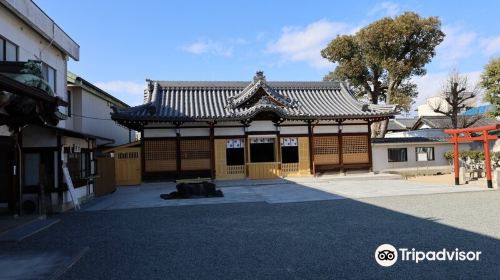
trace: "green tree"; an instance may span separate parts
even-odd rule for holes
[[[493,117],[500,117],[500,57],[491,60],[485,67],[484,71],[481,76],[481,80],[480,82],[482,87],[486,88],[485,96],[485,100],[489,102],[494,106],[494,110],[488,114]]]
[[[435,49],[443,40],[445,35],[441,30],[440,20],[436,17],[423,18],[413,12],[407,12],[394,18],[386,17],[374,22],[363,28],[353,35],[340,35],[330,42],[326,48],[321,51],[322,56],[337,64],[333,72],[325,76],[325,79],[340,79],[349,81],[355,93],[359,96],[365,96],[375,105],[380,101],[392,104],[397,104],[400,110],[409,111],[417,94],[416,87],[410,80],[413,76],[421,76],[426,74],[425,66],[435,54]],[[385,135],[385,128],[380,132]]]

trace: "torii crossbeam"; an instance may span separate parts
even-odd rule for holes
[[[491,161],[490,157],[489,144],[489,140],[496,140],[499,138],[494,135],[489,135],[489,132],[500,129],[500,124],[495,125],[487,126],[469,128],[459,129],[448,129],[443,131],[451,136],[447,141],[454,143],[454,155],[455,177],[455,185],[459,185],[459,153],[458,144],[461,142],[479,141],[483,141],[484,152],[487,183],[488,188],[492,188]],[[478,136],[472,136],[471,133],[482,134]]]

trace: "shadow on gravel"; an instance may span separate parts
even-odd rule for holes
[[[89,251],[61,278],[68,279],[285,279],[390,278],[470,278],[493,279],[500,275],[500,240],[486,236],[440,224],[430,219],[422,219],[350,199],[342,199],[294,203],[270,204],[262,202],[250,203],[203,205],[69,213],[59,216],[63,220],[51,228],[21,242],[0,244],[0,251],[14,255],[29,251],[45,252],[55,249],[69,249],[89,246]],[[397,248],[414,248],[419,251],[460,250],[482,252],[479,261],[423,261],[418,263],[398,260],[393,266],[385,268],[378,265],[374,258],[376,247],[387,242]],[[439,197],[429,195],[429,207],[440,202]],[[452,202],[446,202],[452,207],[460,207]]]

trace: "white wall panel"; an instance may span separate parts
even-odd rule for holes
[[[198,136],[210,136],[210,129],[208,128],[182,128],[181,127],[180,132],[181,137]]]
[[[176,135],[175,129],[144,129],[144,136],[145,138],[152,137],[175,137]]]
[[[306,126],[283,126],[282,125],[280,134],[307,134],[308,132],[308,127]]]
[[[243,127],[229,127],[223,128],[219,127],[215,127],[214,131],[214,135],[217,136],[223,136],[240,135],[244,135],[244,131]]]

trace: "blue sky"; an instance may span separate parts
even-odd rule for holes
[[[424,102],[425,98],[436,94],[449,71],[455,67],[475,81],[490,58],[500,55],[500,21],[498,17],[500,2],[492,1],[314,1],[171,1],[151,0],[135,1],[129,0],[113,1],[91,0],[34,0],[38,5],[64,29],[81,46],[80,61],[69,63],[69,69],[132,105],[141,104],[145,78],[163,80],[250,80],[257,69],[263,69],[269,80],[320,80],[334,65],[322,59],[319,52],[332,39],[338,34],[350,33],[384,16],[394,16],[406,11],[415,11],[424,16],[437,16],[441,19],[443,30],[447,35],[444,42],[438,47],[437,55],[427,67],[429,75],[413,80],[418,84],[420,93],[417,104]]]

